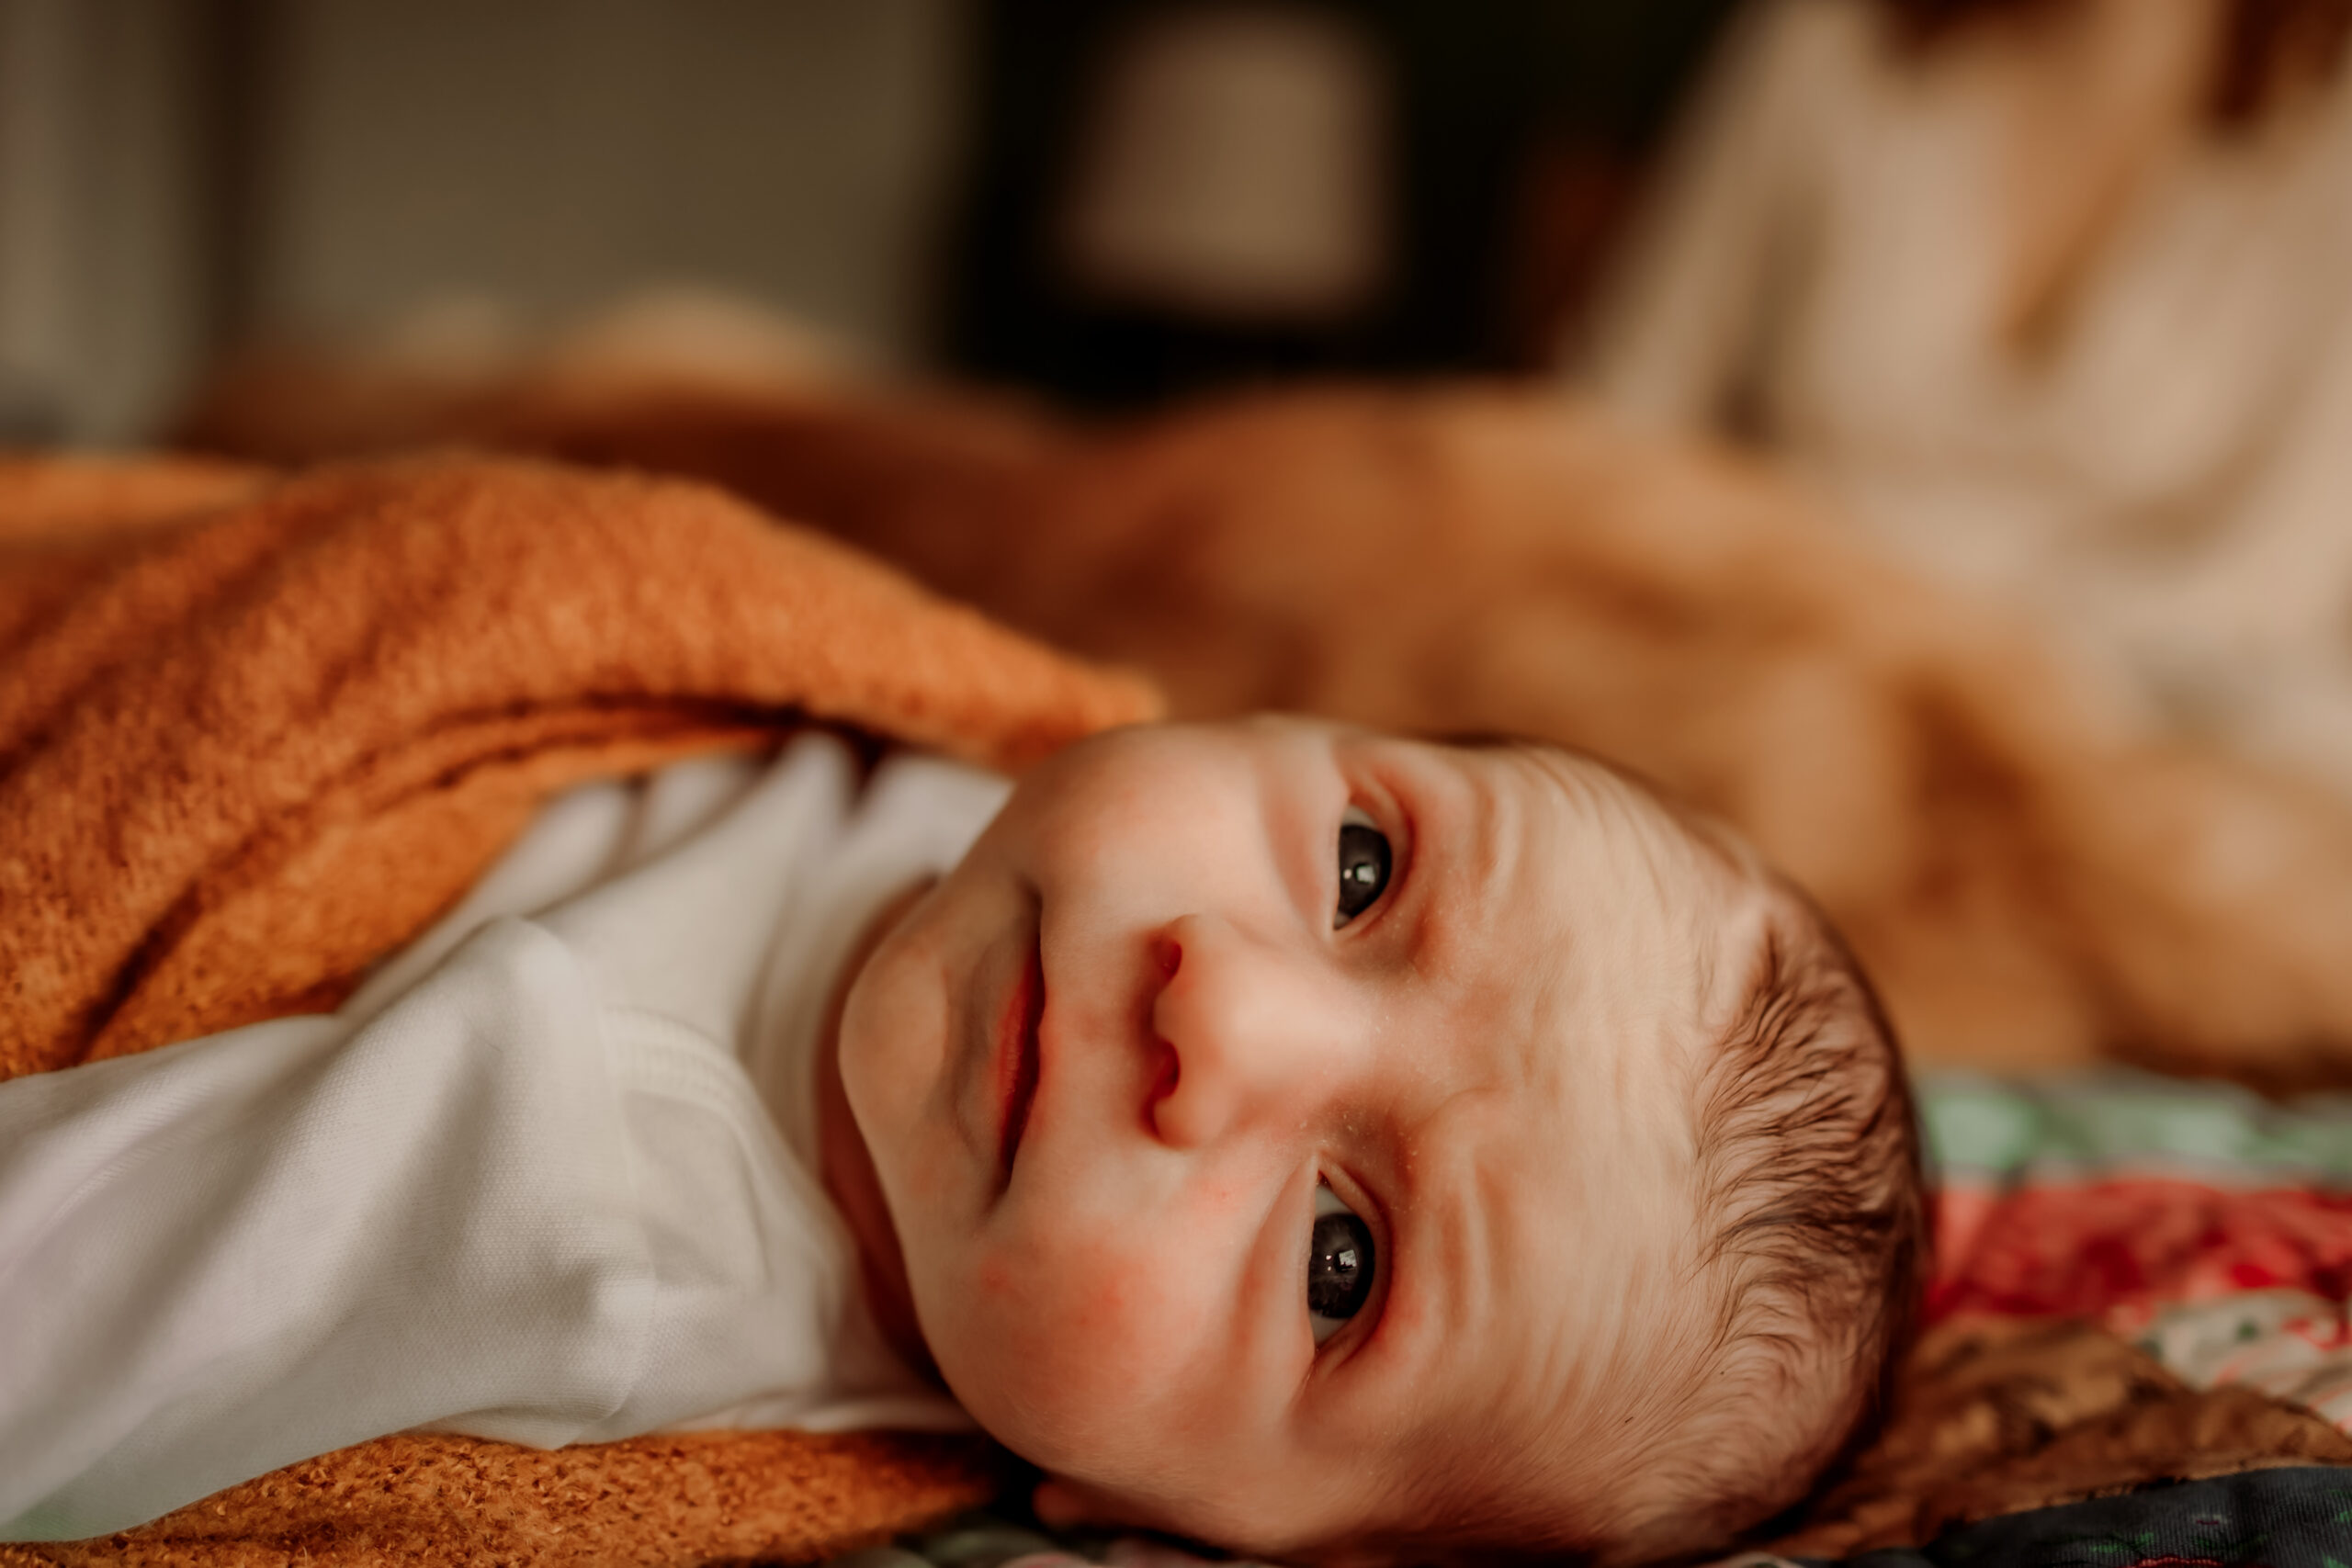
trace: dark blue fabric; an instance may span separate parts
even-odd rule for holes
[[[2352,1468],[2298,1467],[2260,1471],[2199,1482],[2162,1483],[2113,1496],[2005,1516],[1948,1532],[1924,1548],[1875,1551],[1844,1561],[1847,1568],[2188,1568],[2206,1564],[2277,1568],[2352,1568]]]

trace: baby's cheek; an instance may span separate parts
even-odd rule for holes
[[[1190,1362],[1199,1349],[1227,1331],[1242,1284],[1233,1278],[1234,1236],[1248,1226],[1249,1192],[1238,1184],[1203,1183],[1175,1204],[1132,1218],[1087,1216],[1098,1225],[1091,1234],[1066,1236],[1037,1260],[1050,1297],[1049,1314],[1067,1336],[1116,1360],[1102,1375],[1143,1381]]]
[[[901,1159],[901,1190],[895,1195],[894,1217],[900,1230],[902,1247],[922,1247],[934,1235],[953,1238],[966,1224],[957,1201],[960,1190],[954,1164],[933,1150],[918,1147]]]
[[[1117,1249],[1080,1247],[1041,1260],[1038,1277],[1040,1302],[1056,1330],[1074,1347],[1097,1347],[1109,1343],[1124,1343],[1136,1332],[1138,1304],[1149,1301],[1148,1288],[1156,1272],[1148,1264]]]
[[[1019,1283],[1015,1272],[1001,1258],[989,1257],[983,1259],[975,1271],[975,1284],[984,1298],[997,1302],[1001,1302],[1017,1292]]]
[[[1055,1382],[1106,1414],[1132,1413],[1163,1385],[1193,1339],[1203,1310],[1162,1260],[1119,1247],[1074,1246],[1037,1258],[1026,1279],[981,1281],[1035,1328],[1034,1365],[1052,1368]]]

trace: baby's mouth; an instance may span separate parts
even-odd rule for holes
[[[1027,1123],[1038,1081],[1040,1065],[1038,1030],[1045,1004],[1045,990],[1040,951],[1033,945],[1007,1010],[1006,1026],[1015,1034],[1011,1043],[1010,1082],[1004,1103],[1003,1124],[1000,1145],[1001,1179],[1009,1181],[1017,1151]]]

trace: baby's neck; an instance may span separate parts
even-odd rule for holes
[[[848,991],[877,946],[929,887],[927,881],[895,896],[869,923],[833,983],[818,1043],[818,1108],[822,1182],[847,1223],[858,1250],[865,1294],[879,1327],[895,1349],[924,1375],[937,1381],[937,1372],[915,1314],[899,1241],[872,1161],[847,1100],[839,1066],[840,1023]]]

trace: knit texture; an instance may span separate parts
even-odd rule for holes
[[[885,568],[702,486],[514,461],[444,456],[321,468],[292,479],[220,464],[0,462],[0,1078],[129,1053],[276,1016],[332,1009],[368,969],[455,901],[555,790],[715,750],[763,746],[795,727],[820,721],[1012,770],[1095,729],[1153,716],[1157,698],[1138,681],[1080,665],[929,594]],[[768,1432],[654,1438],[549,1452],[459,1438],[390,1437],[287,1468],[99,1542],[0,1547],[0,1562],[677,1562],[811,1559],[979,1500],[999,1461],[976,1441]]]

